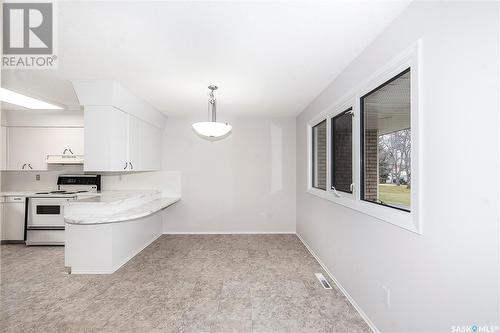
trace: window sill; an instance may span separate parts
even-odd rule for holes
[[[418,227],[417,218],[414,213],[399,210],[359,200],[352,194],[342,194],[339,198],[331,191],[326,191],[314,188],[309,188],[308,193],[354,210],[373,217],[377,219],[394,225],[404,229],[418,234],[422,234],[422,231]]]

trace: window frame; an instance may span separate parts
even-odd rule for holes
[[[359,111],[360,125],[360,129],[359,133],[360,137],[360,149],[359,153],[360,165],[360,192],[360,200],[370,203],[399,210],[406,212],[411,212],[411,205],[410,209],[406,209],[377,202],[364,199],[365,185],[365,178],[364,173],[365,161],[364,155],[365,151],[364,132],[364,99],[369,95],[383,87],[388,84],[396,80],[407,73],[410,73],[410,84],[412,84],[411,79],[412,74],[410,66],[395,76],[389,79],[376,87],[370,91],[361,96],[359,100],[360,106]],[[410,96],[410,120],[411,118],[411,98]],[[413,139],[413,135],[411,135],[411,139]],[[411,92],[411,85],[410,90]],[[377,147],[378,150],[378,144]]]
[[[421,61],[422,41],[419,39],[388,62],[379,66],[379,70],[367,76],[367,79],[346,94],[335,103],[321,111],[307,123],[308,174],[306,187],[308,193],[372,217],[381,222],[385,222],[417,234],[423,234],[423,225],[420,212],[421,202],[421,188],[420,173],[422,169],[419,158],[420,152],[421,133],[423,128],[419,114],[422,96],[422,70]],[[408,68],[411,70],[411,103],[410,114],[412,151],[411,158],[412,187],[411,192],[411,212],[405,211],[389,206],[374,204],[368,201],[361,200],[360,190],[361,186],[361,167],[360,154],[361,122],[360,118],[361,98]],[[354,113],[353,124],[353,193],[335,192],[331,189],[332,163],[331,133],[331,118],[348,109],[351,106]],[[326,119],[327,121],[327,191],[311,187],[312,182],[311,163],[311,150],[312,126]]]
[[[324,199],[326,199],[342,205],[350,207],[356,199],[356,195],[358,167],[356,159],[357,152],[356,147],[357,142],[356,121],[355,121],[357,109],[355,96],[351,96],[342,99],[342,102],[336,104],[318,115],[308,122],[308,159],[309,165],[307,189],[308,192]],[[331,157],[332,145],[331,135],[332,131],[331,126],[331,119],[350,109],[354,113],[352,128],[352,162],[353,192],[349,193],[341,191],[334,191],[331,186],[332,182],[332,161]],[[317,124],[321,123],[322,121],[326,121],[327,127],[327,187],[326,191],[312,186],[312,138],[312,128]]]
[[[352,195],[354,190],[354,176],[353,172],[354,166],[354,158],[353,153],[354,149],[353,145],[354,139],[354,111],[353,106],[349,106],[346,110],[341,112],[334,116],[329,118],[330,124],[330,138],[331,144],[330,159],[329,157],[330,163],[331,172],[330,183],[330,188],[334,191]],[[345,115],[350,114],[351,124],[351,130],[352,134],[351,141],[351,184],[350,191],[346,191],[338,189],[334,187],[335,177],[335,156],[334,152],[335,148],[334,133],[335,128],[333,126],[335,119]]]
[[[328,128],[327,119],[323,119],[315,124],[316,125],[311,126],[311,153],[310,157],[311,161],[311,171],[310,178],[311,176],[310,186],[315,189],[322,191],[326,191],[328,188],[328,170],[325,170],[327,174],[325,190],[324,188],[314,186],[315,174],[314,176],[315,168],[314,159],[315,147],[314,132],[314,128],[322,124],[323,123],[325,123],[326,127],[325,132],[326,130],[326,142],[327,140],[326,155],[327,163],[326,168],[328,169]]]

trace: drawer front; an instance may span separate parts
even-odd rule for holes
[[[26,199],[25,197],[15,196],[9,196],[5,197],[5,202],[10,203],[24,203]]]

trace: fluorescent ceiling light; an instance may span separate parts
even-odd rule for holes
[[[4,88],[0,88],[0,101],[1,101],[16,105],[30,109],[64,109],[61,107],[53,104],[47,103],[37,99],[20,94]]]

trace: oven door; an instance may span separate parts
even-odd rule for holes
[[[32,198],[29,198],[29,208],[27,225],[29,229],[64,229],[64,221],[63,206],[65,202],[75,199],[71,198],[51,198],[36,197]]]

